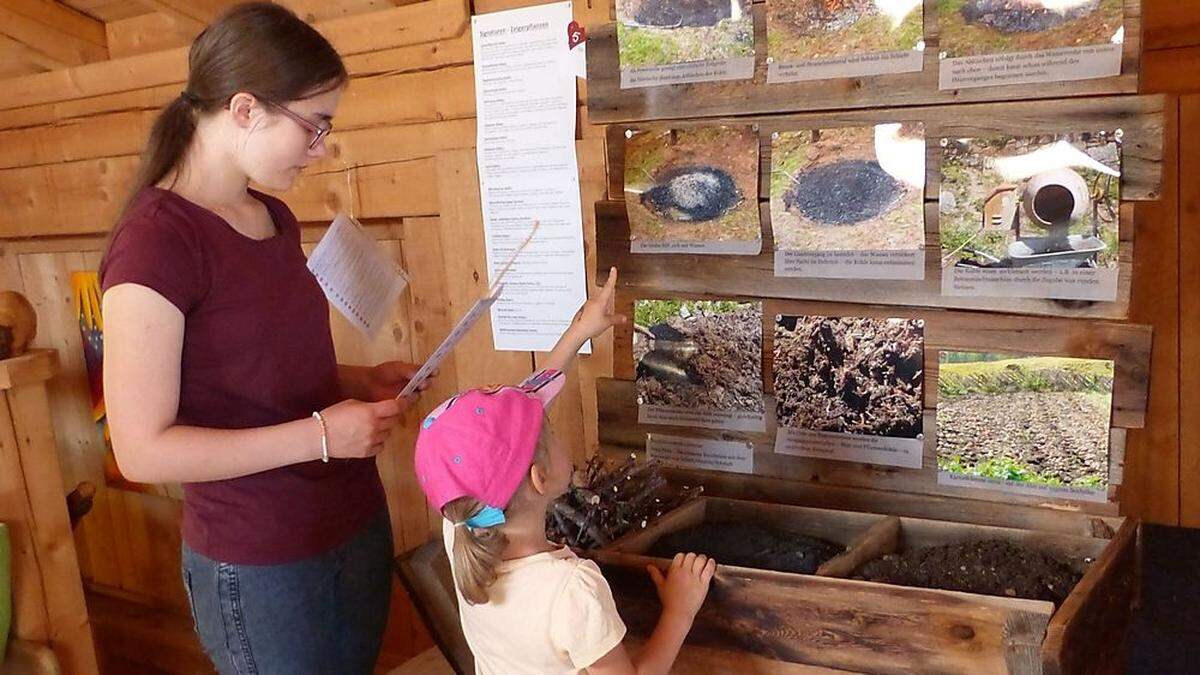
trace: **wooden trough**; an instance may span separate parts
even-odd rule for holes
[[[719,564],[712,588],[689,636],[688,645],[761,655],[776,660],[865,673],[1085,673],[1117,668],[1137,583],[1138,522],[1132,519],[1080,517],[1078,534],[1004,527],[709,497],[705,497],[676,509],[646,528],[590,554],[601,565],[631,634],[645,636],[653,629],[661,608],[644,566],[649,563],[664,567],[670,561],[645,554],[660,537],[705,522],[752,523],[835,542],[848,548],[811,576]],[[1057,610],[1052,602],[889,585],[845,578],[863,562],[891,550],[906,550],[979,539],[999,539],[1074,561],[1084,576]]]

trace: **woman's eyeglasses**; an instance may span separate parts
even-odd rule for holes
[[[308,146],[310,150],[316,147],[333,129],[332,124],[327,122],[322,126],[305,118],[297,113],[282,105],[271,101],[263,101],[269,106],[279,111],[294,121],[303,128],[310,132],[313,136]]]

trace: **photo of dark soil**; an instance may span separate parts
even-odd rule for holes
[[[635,303],[635,329],[633,345],[638,403],[643,404],[719,410],[763,411],[761,370],[762,318],[761,303],[744,303],[725,301],[640,300]]]
[[[706,522],[667,535],[659,539],[648,551],[647,555],[671,559],[677,553],[695,552],[710,556],[720,564],[793,573],[812,574],[824,563],[844,550],[840,545],[813,537],[745,522],[730,523]]]
[[[923,42],[923,13],[921,0],[767,0],[767,40],[769,57],[781,62],[819,59],[854,54],[866,54],[913,50]]]
[[[854,573],[853,578],[869,581],[909,586],[1027,599],[1051,601],[1057,606],[1062,603],[1082,577],[1083,561],[1068,561],[1002,540],[976,540],[919,549],[899,554],[889,554],[866,563]]]
[[[817,316],[778,316],[776,322],[774,348],[774,386],[779,426],[831,432],[919,439],[922,433],[924,348],[923,322],[911,319],[836,318]]]
[[[750,0],[618,0],[616,10],[619,57],[622,68],[729,59],[754,56],[753,22]]]
[[[1108,486],[1110,425],[1112,401],[1113,361],[1107,360],[960,352],[939,353],[937,424],[937,453],[939,469],[953,473],[1038,485],[1101,488]]]
[[[1118,251],[1122,132],[1118,130],[1041,136],[943,139],[939,231],[943,268],[953,266],[1000,268],[1116,268]]]
[[[679,241],[696,242],[760,241],[761,237],[757,196],[759,151],[758,135],[751,126],[716,126],[682,129],[634,132],[625,143],[625,198],[632,241]]]
[[[831,251],[901,250],[922,249],[925,240],[924,225],[925,144],[922,124],[898,124],[782,132],[772,135],[770,207],[776,250]]]
[[[1124,12],[1122,0],[939,0],[938,17],[941,32],[940,47],[948,57],[959,57],[1105,44],[1123,41],[1123,26]]]

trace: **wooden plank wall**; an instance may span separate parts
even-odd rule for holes
[[[345,18],[332,8],[310,18],[335,38],[354,75],[333,139],[334,151],[285,197],[308,225],[305,240],[314,243],[328,218],[340,209],[354,210],[414,277],[389,330],[368,344],[335,318],[337,343],[343,359],[362,362],[394,357],[420,359],[432,349],[480,287],[475,273],[483,271],[473,154],[474,104],[466,0],[428,0]],[[5,80],[7,95],[0,104],[0,287],[22,290],[36,305],[41,323],[38,345],[60,348],[65,373],[53,383],[54,419],[66,490],[85,479],[102,486],[100,444],[90,423],[78,332],[70,302],[69,272],[96,267],[105,231],[155,111],[181,89],[180,50],[162,39],[161,27],[145,26],[111,61]],[[1156,327],[1148,428],[1129,433],[1124,509],[1155,522],[1200,526],[1200,416],[1185,414],[1189,393],[1200,389],[1200,228],[1200,181],[1183,179],[1200,171],[1200,138],[1180,131],[1200,124],[1200,4],[1145,0],[1144,92],[1168,92],[1166,192],[1160,202],[1138,206],[1140,265],[1134,283],[1134,320]],[[76,532],[81,566],[91,587],[149,606],[180,609],[184,602],[178,576],[178,501],[101,488],[94,509]],[[611,376],[612,342],[603,340],[570,376],[573,385],[554,411],[557,432],[581,454],[596,447],[595,378]],[[483,326],[443,371],[424,408],[461,386],[523,375],[536,364],[535,354],[493,352]],[[393,511],[398,550],[418,544],[430,535],[431,520],[407,472],[411,437],[399,434],[380,461]],[[603,129],[584,125],[579,143],[589,275],[594,265],[593,203],[605,194]],[[406,599],[398,591],[386,649],[397,660],[429,644]],[[610,0],[576,0],[576,17],[590,29],[610,21]],[[538,0],[474,0],[476,14],[534,3]],[[129,650],[150,648],[144,642],[130,641]]]
[[[1145,52],[1143,56],[1142,92],[1167,93],[1163,196],[1157,203],[1138,204],[1137,219],[1146,226],[1138,231],[1138,263],[1133,285],[1132,320],[1155,325],[1150,401],[1146,429],[1129,432],[1123,505],[1127,512],[1153,522],[1200,527],[1200,418],[1196,414],[1195,392],[1200,388],[1200,268],[1195,264],[1200,252],[1200,182],[1195,177],[1200,169],[1200,141],[1194,131],[1200,124],[1200,38],[1200,3],[1169,0],[1145,0],[1143,4]]]
[[[90,590],[151,608],[182,612],[186,605],[178,572],[180,503],[173,499],[104,488],[101,459],[102,445],[92,424],[78,328],[68,283],[71,271],[97,269],[106,233],[156,111],[182,89],[181,51],[175,43],[136,38],[111,61],[5,80],[12,95],[0,103],[0,288],[21,290],[35,305],[40,323],[36,345],[59,348],[64,372],[52,383],[53,421],[67,490],[86,479],[99,487],[93,511],[75,531],[81,567]],[[396,358],[418,362],[430,353],[487,283],[474,152],[474,97],[468,15],[536,3],[519,0],[425,0],[419,3],[344,17],[330,8],[308,19],[333,39],[354,76],[338,115],[329,156],[312,168],[284,198],[304,223],[304,244],[311,250],[331,216],[343,209],[359,217],[413,279],[389,325],[368,342],[334,312],[334,340],[342,362],[363,364]],[[413,434],[419,415],[459,388],[526,376],[537,364],[536,354],[492,351],[489,326],[480,326],[443,366],[435,385],[390,441],[379,462],[389,498],[398,553],[427,541],[438,530],[410,470]],[[611,375],[611,341],[598,341],[594,355],[581,359],[552,416],[558,434],[581,456],[596,445],[594,378]],[[594,267],[594,202],[604,197],[604,130],[584,124],[578,144],[589,271]],[[432,644],[398,584],[382,662],[396,663]],[[124,658],[165,666],[190,636],[159,642],[125,636],[115,616],[100,632]],[[609,21],[608,0],[577,1],[575,18],[589,28]],[[151,23],[133,28],[150,34],[166,28]],[[171,46],[150,52],[144,44]]]

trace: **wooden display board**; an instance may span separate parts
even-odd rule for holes
[[[642,288],[671,289],[701,296],[718,287],[723,294],[1004,311],[1022,314],[1118,318],[1128,317],[1136,227],[1132,202],[1158,199],[1162,189],[1163,96],[1121,96],[1048,101],[860,110],[843,112],[731,118],[671,123],[671,129],[716,124],[756,124],[760,139],[759,200],[764,233],[762,254],[754,256],[702,256],[630,253],[629,228],[623,197],[625,130],[663,127],[656,125],[615,124],[608,127],[609,201],[596,204],[598,270],[618,266],[624,283]],[[938,217],[941,151],[937,139],[997,135],[1030,135],[1121,128],[1125,134],[1122,146],[1122,197],[1117,301],[1113,302],[1079,302],[1042,299],[952,296],[942,295]],[[925,280],[918,281],[793,278],[775,276],[772,264],[773,248],[767,192],[770,184],[772,132],[873,124],[883,122],[921,122],[925,124],[926,147]]]
[[[1138,521],[1119,517],[1127,430],[1145,426],[1153,329],[1128,321],[1136,260],[1134,203],[1158,199],[1163,192],[1162,161],[1165,100],[1158,96],[1137,96],[1141,46],[1140,1],[1124,1],[1125,38],[1120,76],[1060,83],[938,90],[938,0],[924,0],[926,56],[922,72],[767,85],[764,3],[754,3],[756,62],[754,79],[621,89],[615,25],[591,33],[588,97],[590,120],[607,124],[608,199],[596,204],[598,279],[613,265],[620,270],[617,310],[631,317],[638,299],[761,301],[763,327],[760,360],[767,429],[761,433],[640,422],[631,323],[614,330],[613,378],[597,382],[599,440],[602,451],[614,457],[644,454],[650,434],[750,444],[751,473],[679,468],[665,470],[671,481],[705,486],[705,494],[767,503],[732,512],[734,521],[773,519],[806,528],[858,520],[865,526],[887,516],[944,521],[930,524],[903,519],[910,544],[921,544],[918,530],[943,543],[961,535],[995,536],[1053,552],[1076,538],[1096,558],[1071,596],[1059,609],[1006,598],[837,581],[734,567],[719,566],[715,611],[699,622],[688,644],[818,666],[877,672],[920,664],[930,672],[955,672],[981,665],[980,653],[990,653],[989,672],[1075,672],[1118,658],[1135,588]],[[1122,130],[1117,300],[1111,302],[942,295],[939,220],[941,138],[1023,137]],[[1089,501],[1063,491],[1029,494],[939,482],[936,420],[939,354],[942,350],[1110,359],[1114,366],[1106,491]],[[922,122],[925,136],[925,279],[918,281],[776,277],[769,197],[772,132],[895,123]],[[776,315],[912,319],[923,322],[923,430],[920,469],[777,453],[772,378]],[[756,255],[632,253],[625,199],[625,145],[630,133],[715,125],[752,125],[759,138],[758,198],[763,252]],[[649,561],[645,546],[702,508],[688,506],[650,526],[638,543],[611,546],[596,555],[611,576],[621,611],[648,617],[639,571]],[[903,626],[878,625],[870,613],[882,605],[912,621]],[[775,503],[810,507],[803,518],[783,513]],[[956,619],[920,615],[943,602]],[[838,638],[812,652],[812,640],[831,635]],[[1105,645],[1090,655],[1082,644]],[[846,531],[826,537],[844,543]]]
[[[675,85],[621,90],[615,23],[592,32],[588,42],[588,107],[591,121],[601,123],[795,112],[799,110],[830,110],[975,102],[1042,99],[1134,93],[1138,91],[1141,45],[1141,0],[1124,0],[1125,36],[1121,76],[1059,83],[1052,85],[1016,85],[949,90],[938,90],[938,29],[936,11],[938,0],[924,0],[925,62],[921,72],[783,84],[766,84],[766,55],[765,3],[754,2],[756,67],[753,80]]]

